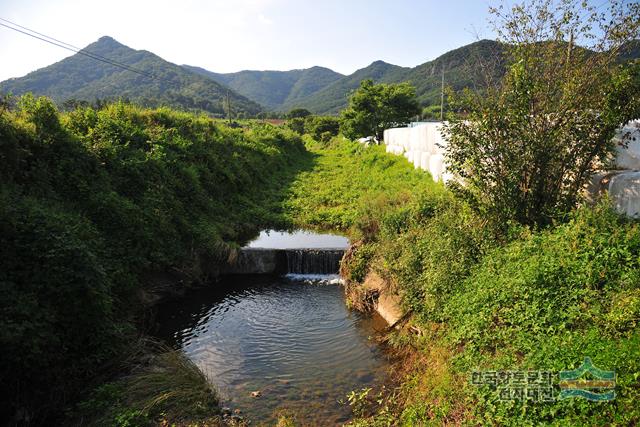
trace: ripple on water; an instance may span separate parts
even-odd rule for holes
[[[343,422],[349,415],[348,407],[338,403],[349,391],[370,386],[383,380],[386,363],[379,349],[367,338],[375,333],[373,321],[345,308],[342,286],[324,281],[306,279],[302,282],[285,278],[227,278],[212,289],[195,292],[182,299],[164,304],[159,311],[160,335],[179,347],[208,374],[230,404],[242,409],[246,415],[256,421],[271,421],[276,411],[286,408],[297,412],[305,423],[328,425]],[[250,398],[250,391],[262,390],[262,397],[257,399]]]

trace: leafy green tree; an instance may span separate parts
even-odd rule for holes
[[[440,120],[441,109],[441,105],[430,105],[425,107],[424,107],[421,114],[422,118],[422,119],[431,120]]]
[[[311,116],[312,114],[309,110],[302,108],[294,108],[296,109],[292,109],[288,114],[287,112],[286,118],[290,119],[297,118],[305,118]]]
[[[62,130],[57,110],[54,104],[49,98],[43,97],[35,98],[30,92],[20,98],[19,105],[23,118],[34,125],[37,137],[44,142],[50,142],[55,140],[60,137]]]
[[[638,62],[621,64],[618,58],[621,50],[638,35],[640,24],[640,4],[614,0],[608,3],[608,10],[601,11],[585,2],[569,0],[534,0],[506,9],[502,7],[491,9],[494,25],[500,40],[507,46],[507,73],[501,81],[478,92],[468,90],[450,96],[456,110],[466,113],[452,119],[445,127],[449,142],[446,155],[450,169],[464,185],[454,184],[454,189],[495,220],[502,222],[513,220],[526,225],[543,226],[573,209],[579,201],[582,188],[596,167],[607,160],[615,148],[612,138],[619,127],[629,120],[640,117],[640,66]]]
[[[374,84],[373,80],[368,79],[361,82],[360,86],[350,98],[348,108],[342,111],[340,118],[341,130],[344,135],[352,139],[374,135],[378,140],[382,140],[384,129],[400,126],[407,124],[412,117],[420,114],[420,109],[415,96],[415,89],[407,83],[393,84]]]
[[[303,135],[305,132],[305,128],[306,120],[303,118],[297,117],[289,119],[286,123],[286,126],[293,131],[299,134],[299,135]]]
[[[305,133],[311,135],[316,141],[327,142],[332,138],[338,135],[339,131],[339,122],[338,118],[329,116],[313,116],[307,118],[305,124]]]

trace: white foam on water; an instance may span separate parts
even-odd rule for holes
[[[303,282],[309,284],[322,284],[333,285],[344,284],[344,280],[339,275],[335,274],[293,274],[291,273],[283,276],[290,280],[298,282]]]

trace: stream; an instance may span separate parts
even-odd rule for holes
[[[158,309],[159,337],[175,347],[180,349],[204,371],[221,394],[224,406],[240,409],[243,415],[255,424],[276,420],[279,412],[285,409],[295,414],[298,422],[308,425],[336,425],[347,421],[352,413],[344,402],[349,391],[375,386],[384,382],[387,365],[384,354],[371,337],[386,327],[385,321],[377,315],[364,315],[346,308],[343,288],[337,274],[294,274],[285,276],[255,275],[226,276],[212,287],[193,291],[179,299],[163,303]],[[262,235],[248,247],[272,247],[280,249],[314,248],[340,248],[349,243],[342,237],[299,232],[294,234],[295,243],[283,233]],[[261,396],[251,397],[256,390]]]

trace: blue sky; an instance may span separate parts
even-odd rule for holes
[[[414,0],[227,0],[140,1],[136,0],[0,0],[0,17],[4,18],[82,48],[105,34],[133,48],[149,50],[174,63],[195,65],[219,72],[230,72],[245,69],[268,69],[283,70],[321,65],[348,74],[379,59],[402,66],[414,66],[432,59],[447,51],[482,38],[493,38],[487,22],[489,1],[481,0],[450,1]],[[20,76],[69,56],[69,52],[0,27],[0,80]]]

